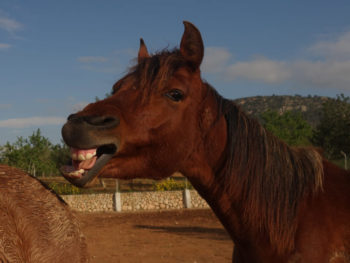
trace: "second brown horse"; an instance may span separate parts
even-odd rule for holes
[[[197,28],[189,22],[185,22],[185,29],[179,48],[150,55],[143,41],[140,46],[137,65],[113,86],[113,94],[107,99],[90,104],[83,110],[70,116],[62,131],[63,138],[72,149],[73,164],[62,169],[64,176],[75,185],[84,186],[97,176],[127,179],[139,177],[159,179],[167,177],[177,171],[183,173],[212,208],[234,241],[233,263],[249,262],[305,262],[309,263],[334,262],[350,262],[350,174],[327,161],[316,150],[303,148],[291,148],[268,132],[255,120],[247,115],[231,101],[223,98],[208,84],[201,79],[200,68],[204,53],[202,38]]]

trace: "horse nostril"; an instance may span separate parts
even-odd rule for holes
[[[84,119],[85,122],[93,126],[97,126],[103,128],[111,128],[115,127],[119,125],[119,118],[111,116],[85,116]]]
[[[68,122],[76,124],[88,124],[91,128],[91,126],[97,128],[113,128],[119,125],[119,118],[112,116],[80,116],[77,114],[70,114],[68,118]]]

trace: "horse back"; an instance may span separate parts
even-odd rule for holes
[[[322,190],[315,194],[306,198],[305,202],[302,204],[298,215],[299,225],[296,238],[296,258],[303,258],[302,262],[350,262],[350,173],[325,160],[323,162],[324,174]]]
[[[46,188],[40,181],[17,169],[0,164],[0,262],[87,262],[87,257],[85,241],[80,231],[77,219],[66,204],[55,194]]]

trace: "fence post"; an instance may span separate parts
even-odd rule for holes
[[[347,154],[345,152],[341,151],[341,153],[344,157],[344,167],[346,171],[347,169]]]
[[[121,200],[121,194],[119,190],[119,182],[117,178],[116,180],[116,190],[114,196],[114,209],[116,212],[120,212],[122,211]]]
[[[187,208],[192,208],[191,200],[191,196],[190,191],[189,189],[184,189],[183,195],[184,207]]]

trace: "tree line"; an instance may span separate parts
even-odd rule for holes
[[[306,120],[305,120],[300,112],[286,112],[282,115],[275,111],[268,111],[263,113],[261,117],[263,125],[275,135],[290,145],[295,146],[313,146],[321,148],[326,158],[334,160],[343,158],[344,153],[350,156],[350,98],[345,96],[343,94],[338,96],[335,100],[327,100],[323,105],[322,110],[322,114],[320,122],[314,130]]]
[[[315,146],[323,149],[325,157],[331,160],[335,160],[343,158],[344,153],[350,156],[350,98],[340,94],[335,100],[328,100],[323,105],[321,121],[315,129],[305,120],[300,112],[296,112],[288,111],[281,114],[276,111],[267,111],[261,114],[262,125],[268,130],[291,146]],[[8,142],[4,145],[0,147],[0,163],[17,167],[35,176],[55,176],[59,175],[59,168],[70,161],[69,149],[63,142],[59,144],[52,144],[47,138],[42,135],[40,129],[37,129],[32,135],[27,138],[20,137],[13,143]]]
[[[5,164],[19,168],[35,176],[46,176],[59,175],[59,169],[63,164],[67,164],[70,158],[69,149],[64,143],[58,144],[52,144],[47,137],[42,136],[40,129],[37,129],[32,135],[27,138],[20,137],[13,143],[8,142],[4,145],[0,147],[0,163]]]

